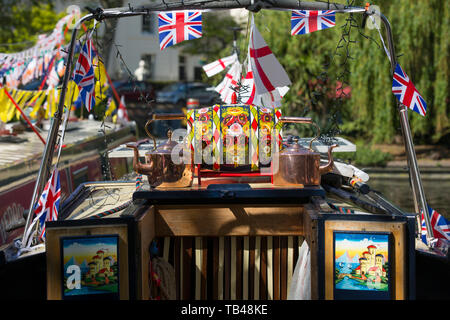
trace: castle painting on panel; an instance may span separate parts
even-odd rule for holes
[[[63,288],[63,299],[71,299],[85,297],[108,297],[113,298],[119,296],[118,245],[118,236],[112,235],[101,235],[97,236],[75,237],[67,237],[61,238]]]
[[[384,294],[388,295],[390,290],[390,276],[389,272],[390,260],[390,233],[362,232],[342,232],[334,231],[334,286],[335,292],[350,291],[357,291],[361,293],[370,294],[369,292],[378,293]]]

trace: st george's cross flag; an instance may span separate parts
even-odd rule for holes
[[[202,35],[202,15],[200,11],[176,11],[172,12],[161,12],[158,14],[160,51],[166,48],[186,40],[190,40],[200,38]]]
[[[393,76],[392,91],[398,101],[410,109],[418,113],[425,117],[427,109],[427,105],[425,101],[417,90],[412,82],[407,75],[403,70],[397,62],[394,72]]]
[[[310,33],[316,31],[325,29],[333,27],[336,25],[335,18],[335,11],[331,10],[318,11],[310,10],[293,10],[291,18],[291,35],[298,35]]]
[[[237,86],[241,76],[241,71],[242,67],[239,61],[236,60],[228,71],[223,80],[215,89],[220,95],[223,102],[230,104],[232,103],[232,96]]]
[[[241,102],[245,104],[256,104],[255,94],[255,90],[256,90],[253,77],[253,73],[249,64],[247,66],[247,70],[246,75],[242,78],[241,83],[240,91],[239,93]]]
[[[50,178],[44,188],[40,198],[34,211],[36,216],[34,220],[39,220],[41,232],[40,233],[39,238],[42,239],[45,237],[45,221],[56,221],[58,217],[59,207],[61,195],[60,178],[59,171],[55,168],[52,173]]]
[[[275,104],[281,100],[282,96],[286,93],[286,89],[291,83],[291,82],[286,72],[262,37],[254,22],[254,18],[252,16],[251,31],[248,52],[248,66],[247,75],[252,74],[255,88],[254,93],[254,103],[256,103],[266,96],[269,100],[272,99]],[[267,107],[271,106],[265,105]]]
[[[241,102],[245,104],[252,104],[268,108],[276,108],[281,107],[281,101],[283,97],[287,92],[289,90],[288,86],[279,87],[272,91],[260,95],[256,95],[256,91],[255,84],[253,77],[253,73],[250,66],[248,65],[246,76],[242,79],[241,84],[240,97]]]
[[[93,49],[92,38],[88,35],[85,43],[82,48],[77,62],[75,66],[73,78],[74,82],[78,85],[80,93],[81,99],[88,111],[92,111],[91,110],[95,104],[95,80],[94,69],[92,64],[92,60],[95,54]]]
[[[129,120],[129,118],[127,110],[125,104],[125,99],[123,95],[122,94],[121,99],[119,105],[118,112],[117,110],[117,115],[118,119],[123,120],[128,122]]]
[[[214,76],[215,75],[226,69],[226,67],[234,63],[238,60],[238,58],[236,53],[234,53],[234,54],[217,60],[206,65],[202,67],[208,77]]]
[[[450,241],[450,223],[441,215],[429,206],[428,207],[428,213],[433,234],[434,238],[443,240]],[[422,211],[421,220],[421,236],[423,243],[427,244],[426,236],[427,234],[425,221],[423,212]]]

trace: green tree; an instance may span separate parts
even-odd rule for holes
[[[419,91],[427,102],[427,115],[423,117],[412,111],[408,111],[412,132],[417,142],[437,142],[446,135],[450,134],[450,125],[449,120],[450,110],[448,106],[449,96],[449,25],[449,9],[445,1],[438,0],[426,1],[381,1],[377,4],[390,21],[394,37],[395,48],[399,63],[412,80]],[[396,101],[391,92],[392,79],[385,75],[390,72],[390,66],[382,49],[377,50],[370,42],[360,42],[356,49],[359,63],[352,65],[352,87],[359,95],[353,94],[351,102],[359,108],[352,108],[358,115],[357,120],[349,125],[359,133],[371,137],[378,142],[390,142],[395,134],[400,134],[399,123],[396,107]],[[371,30],[363,30],[379,41],[375,30]],[[367,128],[373,128],[373,135],[369,134]],[[381,31],[384,35],[384,26]]]
[[[395,136],[401,134],[396,100],[391,91],[392,79],[390,64],[382,46],[376,29],[361,28],[362,14],[336,14],[336,27],[304,35],[290,36],[290,11],[263,10],[254,14],[257,27],[277,58],[286,70],[292,82],[292,86],[283,100],[283,111],[285,115],[311,116],[320,124],[322,131],[334,133],[340,130],[342,134],[376,142],[392,142]],[[427,116],[423,117],[412,111],[408,111],[412,133],[416,142],[423,143],[435,143],[443,140],[450,135],[449,78],[449,41],[450,9],[446,2],[441,0],[422,1],[418,0],[400,0],[396,1],[380,0],[376,4],[390,21],[394,37],[395,48],[399,63],[411,79],[428,104]],[[189,41],[193,48],[198,44],[197,53],[206,53],[208,62],[229,54],[232,40],[232,33],[228,31],[228,38],[224,36],[223,50],[211,50],[207,42]],[[245,60],[248,43],[247,25],[240,38],[241,61]],[[366,1],[358,0],[338,0],[334,2],[364,7]],[[351,95],[341,94],[336,90],[341,87],[351,87]],[[211,13],[205,13],[204,24],[205,28],[211,23],[208,18]],[[226,32],[225,23],[218,23],[216,28]],[[386,41],[384,25],[380,30]],[[296,129],[304,133],[306,129],[301,126]],[[218,34],[216,30],[212,30],[213,35]],[[210,35],[205,31],[204,38]]]
[[[0,0],[1,7],[0,16],[0,52],[18,52],[24,50],[33,46],[36,42],[39,34],[50,33],[59,19],[67,14],[64,12],[56,14],[53,7],[52,1],[14,0]]]

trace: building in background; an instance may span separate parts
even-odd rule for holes
[[[135,70],[138,66],[140,60],[145,61],[148,72],[146,80],[159,81],[157,82],[190,81],[201,80],[202,69],[201,61],[202,57],[183,53],[180,46],[176,45],[165,49],[161,51],[159,47],[158,28],[158,18],[157,13],[150,13],[149,15],[133,17],[122,18],[118,20],[115,36],[115,43],[119,46],[122,56],[130,70]],[[117,79],[126,77],[120,67],[120,61],[114,58],[115,52],[114,48],[110,53],[110,57],[108,67],[109,72]],[[135,2],[136,6],[148,3],[145,0],[140,3]]]
[[[115,29],[114,40],[110,50],[107,68],[109,74],[115,80],[124,80],[128,78],[128,73],[121,66],[120,60],[116,58],[116,44],[129,70],[133,73],[138,67],[141,60],[145,61],[147,70],[146,76],[146,80],[157,82],[196,81],[200,81],[202,74],[202,57],[198,55],[191,55],[183,53],[180,46],[173,46],[161,51],[159,47],[157,12],[148,14],[150,15],[129,17],[117,19],[117,24]],[[78,5],[83,12],[85,5],[94,8],[100,6],[100,1],[87,1],[77,0],[69,1],[59,0],[55,2],[55,8],[56,12],[64,12],[69,5]],[[149,4],[151,1],[141,1],[123,1],[123,5],[128,6],[138,7]],[[99,35],[105,31],[103,25],[99,30]],[[113,32],[110,30],[106,30],[106,32]]]

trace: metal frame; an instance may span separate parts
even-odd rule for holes
[[[321,2],[307,2],[292,0],[280,0],[276,1],[268,0],[227,0],[223,1],[205,0],[188,0],[176,2],[166,2],[162,0],[153,4],[139,8],[117,8],[104,10],[100,8],[82,18],[77,22],[73,31],[68,53],[68,60],[66,66],[58,108],[51,122],[51,126],[33,194],[26,223],[25,230],[29,227],[33,213],[32,209],[37,197],[42,191],[45,182],[49,176],[49,172],[53,159],[53,151],[55,147],[58,131],[62,117],[67,86],[71,73],[74,47],[78,31],[82,23],[95,19],[99,21],[106,19],[145,15],[153,11],[195,10],[205,10],[209,9],[222,10],[241,8],[254,12],[264,9],[272,9],[285,10],[289,9],[310,10],[334,10],[338,13],[360,13],[370,15],[379,15],[385,27],[388,42],[391,65],[391,75],[393,74],[396,63],[396,59],[391,27],[389,22],[384,15],[368,8],[348,7],[342,4],[336,4]],[[407,155],[412,189],[417,212],[420,203],[420,209],[425,213],[429,212],[417,163],[416,155],[412,139],[406,107],[398,102],[402,131]],[[432,247],[435,242],[428,214],[424,214],[426,224],[428,244]],[[26,246],[25,231],[22,240],[22,247]]]

